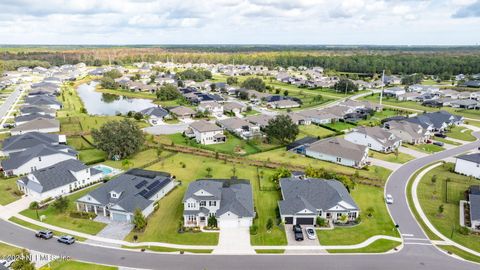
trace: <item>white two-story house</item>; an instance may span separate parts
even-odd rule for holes
[[[201,121],[194,122],[190,124],[189,128],[185,131],[185,135],[191,138],[195,138],[198,143],[207,145],[212,144],[222,143],[226,142],[226,137],[223,132],[223,128],[220,127],[212,123],[208,122],[204,120],[199,120]]]
[[[250,227],[255,216],[253,205],[253,195],[251,186],[249,182],[245,180],[219,180],[211,179],[205,180],[201,179],[190,183],[183,200],[184,208],[184,226],[189,227],[204,226],[208,226],[208,218],[215,215],[219,228],[225,228]]]
[[[346,134],[344,138],[348,141],[365,146],[372,150],[385,153],[389,153],[394,151],[401,146],[402,140],[389,131],[378,127],[367,127],[361,126],[356,128],[351,132]]]
[[[215,101],[203,101],[199,103],[197,109],[198,111],[203,112],[207,111],[211,113],[212,115],[219,116],[223,115],[224,109],[223,105]]]

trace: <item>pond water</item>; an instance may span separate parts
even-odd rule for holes
[[[131,98],[123,96],[96,92],[95,87],[99,82],[91,82],[88,84],[82,84],[77,88],[77,92],[83,103],[88,113],[92,115],[115,115],[118,113],[124,114],[130,111],[134,111],[137,112],[150,107],[156,106],[151,100],[147,99]]]

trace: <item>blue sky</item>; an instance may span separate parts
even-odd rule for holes
[[[392,45],[480,45],[480,0],[416,0],[337,0],[333,1],[321,0],[186,0],[179,1],[161,0],[81,0],[73,1],[51,0],[0,0],[0,44],[367,44]]]

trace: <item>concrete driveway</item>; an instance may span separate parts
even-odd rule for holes
[[[213,253],[216,254],[256,254],[250,243],[250,238],[249,227],[246,228],[224,228],[220,229],[219,241],[218,246],[214,249]]]
[[[118,240],[123,240],[131,232],[134,227],[132,223],[128,222],[115,222],[105,217],[101,216],[96,216],[95,221],[108,224],[103,230],[99,232],[96,236],[108,238]],[[114,247],[120,247],[120,245],[112,244],[108,244],[104,242],[101,242],[102,245],[106,245]],[[96,241],[89,239],[85,241],[88,243],[96,243]]]
[[[285,231],[287,238],[287,242],[289,246],[320,246],[318,239],[312,240],[307,237],[305,230],[306,227],[311,227],[303,225],[302,228],[304,239],[303,241],[296,241],[294,236],[293,229],[293,225],[285,225]]]
[[[150,127],[145,128],[143,129],[146,133],[154,135],[162,135],[180,133],[184,132],[188,127],[189,125],[185,123],[180,123],[178,124],[162,124]]]

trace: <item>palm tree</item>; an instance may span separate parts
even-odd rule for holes
[[[38,202],[34,201],[31,204],[30,202],[29,208],[33,210],[35,210],[37,218],[38,219],[39,219],[38,208],[39,210],[40,206]]]
[[[129,159],[124,159],[122,162],[122,168],[126,169],[130,168],[133,164]]]
[[[212,169],[211,167],[207,167],[206,169],[207,173],[207,177],[209,178],[213,175],[211,175]]]

